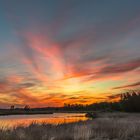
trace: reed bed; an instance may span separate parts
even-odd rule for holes
[[[34,122],[28,126],[18,126],[12,129],[3,129],[1,126],[0,133],[0,140],[140,140],[140,114],[128,114],[124,113],[120,114],[121,113],[117,113],[113,114],[104,114],[98,116],[100,117],[93,120],[83,121],[74,123],[64,124],[53,125],[44,123],[40,124],[38,124]]]

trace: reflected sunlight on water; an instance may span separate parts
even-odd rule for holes
[[[85,114],[77,113],[56,113],[52,114],[46,114],[42,115],[44,114],[38,115],[16,115],[4,116],[0,116],[0,127],[3,128],[10,128],[20,125],[27,126],[33,122],[42,123],[56,124],[62,123],[66,123],[82,121],[87,120],[87,117],[86,119]]]

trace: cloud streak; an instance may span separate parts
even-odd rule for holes
[[[117,87],[112,88],[114,89],[119,89],[132,88],[138,86],[140,86],[140,82],[136,82],[136,83],[126,85]]]
[[[120,89],[120,91],[126,88],[136,89],[139,85],[139,80],[140,59],[139,55],[140,47],[140,31],[139,4],[126,2],[113,2],[109,4],[102,3],[98,3],[95,1],[88,2],[82,1],[61,1],[57,2],[39,1],[35,2],[31,0],[30,2],[21,2],[17,1],[9,3],[5,2],[1,4],[7,8],[0,8],[5,19],[1,19],[0,27],[2,27],[0,34],[4,39],[0,41],[5,43],[0,44],[4,48],[0,48],[0,56],[1,60],[0,67],[0,92],[1,96],[0,100],[0,104],[6,105],[6,100],[12,104],[17,100],[17,105],[29,104],[33,106],[55,106],[61,106],[65,103],[83,103],[83,104],[106,100],[113,100],[118,94],[115,89]],[[102,93],[111,93],[107,96]],[[16,60],[11,59],[16,56]],[[8,41],[8,47],[5,45]],[[130,84],[132,80],[134,83]]]

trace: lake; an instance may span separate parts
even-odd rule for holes
[[[30,115],[14,115],[4,116],[0,116],[0,127],[7,128],[12,128],[16,126],[21,125],[27,126],[33,122],[41,123],[46,122],[44,123],[55,124],[66,123],[82,121],[89,119],[87,118],[86,118],[84,113],[55,113],[53,114],[46,114]]]

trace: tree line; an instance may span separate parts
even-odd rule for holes
[[[11,106],[10,110],[17,110],[34,111],[50,111],[54,112],[73,111],[104,111],[116,111],[133,112],[140,112],[140,91],[137,92],[135,91],[131,92],[127,92],[122,94],[120,94],[120,100],[116,102],[102,102],[90,104],[85,105],[81,104],[64,104],[64,106],[62,107],[53,107],[37,108],[31,108],[29,107],[31,106],[27,105],[23,108],[16,108],[13,106]]]
[[[116,102],[105,102],[95,103],[87,105],[77,104],[65,104],[64,106],[64,110],[68,110],[72,111],[75,110],[80,111],[85,110],[90,111],[94,110],[95,111],[117,111],[134,112],[140,112],[140,92],[132,91],[134,92],[128,92],[121,94],[120,95],[120,100]]]

